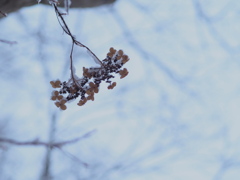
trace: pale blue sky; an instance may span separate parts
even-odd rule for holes
[[[38,138],[47,142],[52,116],[56,116],[55,140],[60,141],[78,137],[93,129],[97,130],[92,136],[77,143],[52,151],[51,168],[53,177],[57,180],[62,179],[72,180],[84,178],[88,180],[148,180],[237,180],[240,176],[240,124],[239,120],[240,94],[240,28],[239,17],[240,3],[236,0],[184,0],[170,1],[118,0],[116,4],[93,9],[71,9],[66,19],[71,31],[79,41],[88,46],[100,59],[104,59],[110,47],[123,50],[131,59],[125,66],[129,71],[129,75],[123,79],[116,77],[117,87],[113,90],[107,90],[107,85],[102,85],[94,100],[81,107],[77,106],[77,101],[69,103],[67,111],[59,111],[50,100],[51,90],[49,81],[57,79],[69,80],[69,56],[71,41],[58,24],[53,8],[41,5],[25,8],[0,20],[0,38],[17,41],[17,45],[0,44],[0,75],[1,90],[0,103],[1,107],[0,124],[5,125],[0,135],[22,141],[32,140]],[[0,150],[0,179],[9,178],[14,180],[39,179],[44,167],[45,149],[41,147],[27,147],[7,146],[7,150]],[[77,73],[81,76],[82,67],[95,66],[94,61],[82,48],[75,48],[74,60]],[[84,167],[80,160],[88,164],[88,168]]]

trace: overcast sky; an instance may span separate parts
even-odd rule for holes
[[[238,180],[240,176],[240,110],[240,22],[240,4],[238,0],[177,0],[173,1],[157,0],[150,1],[142,0],[118,0],[114,5],[85,9],[71,9],[65,18],[72,32],[80,42],[88,46],[100,59],[104,59],[110,48],[121,49],[130,57],[130,61],[124,65],[130,73],[124,80],[116,76],[117,87],[109,91],[106,84],[102,84],[99,93],[95,95],[95,100],[81,107],[77,106],[78,100],[68,103],[66,111],[59,111],[50,99],[52,90],[49,81],[59,79],[64,81],[70,78],[69,59],[71,39],[62,31],[52,6],[40,5],[24,8],[0,20],[0,39],[18,41],[15,45],[0,43],[0,109],[0,137],[10,138],[20,141],[29,141],[37,139],[47,142],[51,139],[57,142],[76,138],[93,131],[90,137],[48,152],[45,147],[31,146],[18,146],[0,143],[0,179],[24,180],[29,179],[41,179],[46,168],[47,153],[50,157],[49,172],[54,179],[75,180],[79,179],[92,180],[161,180]],[[83,67],[98,66],[83,48],[75,47],[74,64],[77,74],[81,77]]]

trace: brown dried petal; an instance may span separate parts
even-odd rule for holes
[[[55,105],[58,107],[60,107],[61,103],[60,105],[60,102],[55,102]]]
[[[66,110],[67,108],[65,104],[64,104],[60,106],[61,111],[62,110]]]
[[[55,101],[57,98],[56,96],[53,96],[52,95],[51,100]]]
[[[77,92],[77,90],[75,86],[71,87],[70,88],[70,93],[73,94]]]
[[[60,103],[62,104],[64,104],[68,101],[64,100],[61,100]]]
[[[55,80],[55,85],[58,86],[60,86],[61,82],[62,81],[57,80],[56,82]]]
[[[96,86],[92,81],[91,83],[90,81],[89,86],[92,88],[96,87]]]
[[[88,89],[86,92],[86,94],[91,95],[93,94],[92,89]]]
[[[118,53],[119,56],[123,56],[123,51],[121,50],[119,50]]]
[[[52,80],[50,83],[54,89],[55,87],[56,89],[56,86],[54,82]]]
[[[120,77],[121,79],[127,76],[128,74],[128,72],[126,68],[122,69],[124,70],[119,71],[119,74],[122,76]]]
[[[76,105],[80,106],[84,106],[82,105],[86,104],[81,101],[83,100],[79,101],[80,102]]]
[[[113,82],[112,84],[108,86],[108,89],[112,89],[116,86],[116,82]]]
[[[54,91],[54,95],[57,96],[59,95],[59,92],[58,91]]]
[[[82,101],[81,99],[77,105],[81,106],[85,104],[87,101],[87,99],[85,97]]]
[[[50,81],[50,84],[53,85],[55,84],[54,81]]]
[[[91,95],[87,97],[87,100],[91,100],[94,101],[94,95]]]
[[[127,55],[123,55],[122,57],[123,59],[122,60],[123,65],[124,64],[129,61],[129,59]]]
[[[95,89],[94,87],[94,93],[98,93],[99,91],[100,90],[96,87]]]
[[[109,50],[109,53],[107,53],[107,56],[111,57],[111,59],[116,52],[116,50],[115,49],[111,47]]]
[[[83,67],[83,76],[90,78],[93,76],[88,72],[88,68]]]
[[[112,58],[114,54],[115,53],[109,53],[106,55]]]
[[[111,54],[112,53],[115,54],[116,52],[116,48],[115,50],[112,46],[109,50]]]
[[[58,101],[59,100],[63,99],[63,96],[61,95],[59,96],[57,96]]]
[[[112,86],[115,87],[117,83],[115,81],[114,83],[113,81]]]
[[[53,88],[60,88],[61,86],[60,87],[61,81],[57,80],[58,81],[50,81],[50,85],[51,84]]]

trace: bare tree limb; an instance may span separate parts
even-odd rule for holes
[[[0,4],[1,12],[9,13],[14,12],[24,7],[30,6],[38,4],[38,1],[36,0],[0,0]],[[71,8],[84,8],[97,7],[103,5],[111,4],[115,2],[117,0],[71,0]],[[63,0],[59,0],[59,5],[60,7],[64,7],[64,3]],[[39,3],[44,4],[48,4],[49,6],[49,1],[47,0],[43,0]],[[1,15],[0,17],[1,19]]]
[[[41,141],[37,139],[32,141],[19,141],[12,139],[4,138],[0,138],[0,143],[6,143],[14,145],[23,146],[42,146],[50,148],[61,148],[63,146],[75,143],[92,135],[96,130],[93,130],[85,134],[84,135],[70,140],[58,142],[49,143]]]

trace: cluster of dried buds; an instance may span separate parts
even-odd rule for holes
[[[83,105],[89,100],[94,101],[94,94],[99,92],[100,83],[104,81],[109,84],[108,89],[112,89],[116,86],[116,82],[112,82],[111,79],[114,78],[114,73],[119,74],[121,79],[128,75],[128,71],[126,68],[122,69],[122,67],[125,63],[129,61],[129,57],[124,54],[122,50],[117,51],[113,48],[110,48],[109,52],[104,60],[101,61],[101,66],[97,67],[87,68],[83,67],[83,78],[78,78],[73,72],[72,75],[68,82],[62,82],[59,80],[49,82],[53,88],[60,88],[57,92],[57,90],[53,91],[52,95],[51,100],[55,101],[55,105],[62,110],[66,110],[67,108],[66,103],[79,97],[81,98],[77,105],[81,106]]]

